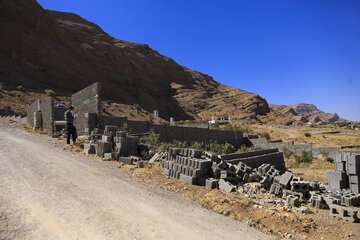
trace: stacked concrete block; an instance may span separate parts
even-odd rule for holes
[[[201,151],[193,149],[183,148],[180,149],[176,148],[170,148],[168,153],[162,161],[162,172],[174,178],[180,179],[182,181],[195,185],[202,184],[200,185],[205,185],[206,181],[203,180],[209,177],[212,162],[209,160],[200,158],[196,158],[193,156],[201,157]]]
[[[348,179],[346,173],[343,171],[332,170],[328,170],[327,172],[326,170],[326,178],[328,179],[329,189],[332,190],[338,190],[345,189],[349,186],[348,183]]]
[[[95,154],[96,152],[95,150],[96,144],[90,143],[85,143],[84,146],[83,152],[87,154]]]
[[[229,193],[235,191],[236,189],[236,187],[230,183],[224,180],[225,179],[220,179],[218,183],[219,189],[220,189],[224,191]]]
[[[96,148],[96,155],[102,158],[104,157],[104,153],[111,153],[112,151],[112,143],[106,142],[101,140],[99,141],[98,141],[95,150]]]
[[[329,184],[329,189],[334,190],[348,190],[356,193],[360,193],[360,154],[353,154],[344,152],[342,153],[340,152],[335,155],[335,170],[327,171],[326,174]]]

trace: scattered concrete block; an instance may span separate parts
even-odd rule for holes
[[[270,188],[269,193],[273,194],[277,196],[280,196],[282,194],[282,190],[281,186],[277,183],[273,182],[273,183]]]
[[[280,182],[279,183],[282,187],[287,188],[290,186],[290,183],[293,177],[293,174],[290,172],[288,171],[286,172],[282,175],[281,176]]]
[[[221,161],[218,165],[217,163],[217,167],[222,170],[226,170],[228,166],[224,161]]]
[[[133,164],[133,159],[128,157],[119,157],[118,160],[119,162],[127,164]]]
[[[225,191],[226,192],[230,193],[231,192],[235,191],[236,187],[230,183],[224,180],[225,179],[220,179],[218,183],[220,189]]]
[[[299,197],[294,195],[290,195],[286,197],[287,203],[291,206],[295,207],[299,205]]]
[[[218,156],[217,154],[212,152],[206,151],[205,153],[205,157],[206,159],[211,161],[216,162],[218,161]]]
[[[218,182],[220,181],[218,180],[213,178],[209,178],[207,179],[206,179],[205,183],[205,187],[210,189],[214,189],[219,187]]]
[[[104,153],[104,160],[111,160],[113,158],[113,154],[111,153]]]
[[[358,211],[352,208],[350,208],[335,204],[332,204],[330,207],[330,215],[337,218],[340,218],[347,221],[354,222],[358,222],[359,220],[357,216]]]
[[[360,206],[360,194],[354,193],[346,193],[341,196],[341,204],[343,204],[349,207],[354,206]]]
[[[301,206],[303,207],[296,208],[296,211],[302,214],[306,214],[310,212],[309,208],[305,206]]]
[[[270,190],[271,185],[271,181],[269,176],[264,176],[262,180],[261,179],[260,183],[265,189]]]

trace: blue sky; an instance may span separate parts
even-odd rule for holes
[[[319,109],[332,113],[336,112],[343,118],[360,121],[360,1],[356,0],[220,0],[192,0],[104,0],[100,1],[88,0],[37,0],[44,8],[75,13],[99,25],[104,31],[117,38],[128,41],[148,44],[154,49],[185,66],[213,76],[216,81],[254,93],[266,98],[269,103],[280,104],[293,104],[301,102],[316,104]]]

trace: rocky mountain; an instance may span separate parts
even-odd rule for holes
[[[311,122],[318,122],[322,121],[331,122],[335,122],[341,120],[339,116],[335,113],[326,113],[318,109],[315,105],[311,104],[301,103],[297,103],[299,104],[291,105],[277,105],[271,104],[270,107],[273,111],[276,111],[281,113],[291,118],[299,120],[305,120],[305,119]]]
[[[151,112],[155,109],[159,110],[160,116],[167,120],[172,115],[176,120],[187,119],[209,119],[213,115],[227,115],[233,118],[241,118],[256,119],[260,116],[266,116],[270,111],[267,101],[258,95],[220,84],[210,76],[187,68],[178,64],[170,58],[162,55],[145,44],[133,43],[113,38],[102,30],[99,26],[82,18],[76,14],[45,10],[34,0],[0,0],[0,81],[7,89],[13,89],[21,84],[28,92],[42,92],[46,89],[54,89],[58,95],[67,96],[97,81],[101,82],[103,87],[103,97],[107,99],[108,104],[114,103],[112,112],[115,116],[118,112],[114,106],[122,107],[122,104],[134,105],[146,111]]]

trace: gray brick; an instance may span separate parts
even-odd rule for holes
[[[197,177],[187,176],[189,175],[180,174],[179,178],[180,180],[189,184],[196,185],[198,180],[198,178]]]
[[[229,193],[235,191],[236,187],[230,183],[222,179],[220,179],[218,183],[219,184],[219,188],[222,190],[224,190],[224,191]]]
[[[118,161],[126,164],[133,164],[133,159],[132,158],[124,157],[120,157],[119,156]]]
[[[359,219],[358,219],[357,215],[358,211],[354,209],[334,204],[330,206],[330,215],[334,217],[340,218],[351,222],[358,222]]]

